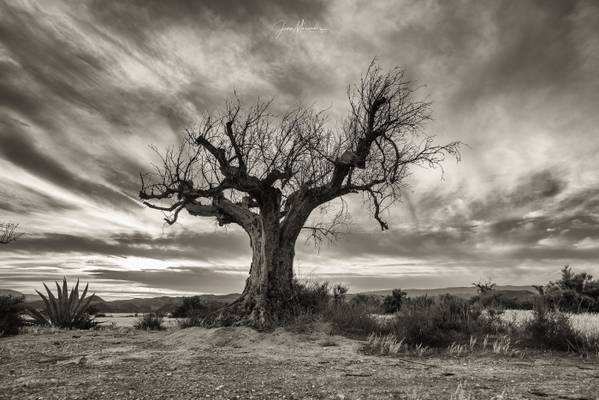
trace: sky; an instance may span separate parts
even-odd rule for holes
[[[499,284],[526,285],[556,279],[563,264],[599,275],[599,5],[597,1],[530,0],[294,1],[254,0],[239,2],[218,0],[132,1],[1,1],[0,6],[0,221],[19,223],[23,238],[0,249],[0,287],[30,293],[46,282],[66,277],[90,282],[90,287],[104,299],[242,291],[251,257],[248,238],[240,229],[219,227],[213,220],[183,215],[175,226],[166,226],[159,211],[144,208],[138,199],[140,171],[148,171],[157,159],[150,146],[162,149],[178,141],[185,129],[196,126],[203,113],[218,109],[235,90],[243,101],[273,97],[277,111],[302,104],[328,110],[334,124],[348,111],[347,86],[357,83],[373,58],[386,69],[401,66],[417,88],[418,96],[432,103],[432,120],[424,127],[427,134],[436,136],[436,143],[463,141],[462,162],[446,161],[443,171],[413,169],[401,202],[387,212],[390,230],[383,232],[356,199],[349,199],[353,222],[336,243],[316,249],[301,238],[296,247],[295,276],[347,284],[352,292],[380,289],[467,286],[478,280],[491,280]]]

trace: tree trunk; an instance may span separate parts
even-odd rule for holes
[[[248,325],[260,329],[268,329],[282,323],[293,314],[293,290],[292,283],[295,240],[281,233],[277,219],[261,218],[256,224],[254,229],[248,230],[253,255],[249,276],[242,294],[236,301],[217,312],[212,321],[212,325]]]

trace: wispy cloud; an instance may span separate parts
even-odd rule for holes
[[[165,228],[159,214],[143,208],[136,200],[139,174],[157,160],[148,145],[163,148],[177,141],[185,127],[193,127],[202,113],[218,108],[234,88],[244,101],[274,96],[276,110],[302,102],[329,109],[331,126],[337,126],[347,111],[346,86],[356,81],[374,55],[385,66],[402,65],[421,88],[420,94],[433,102],[433,120],[426,129],[441,141],[458,140],[468,143],[461,164],[447,164],[441,181],[439,171],[413,170],[403,204],[389,211],[393,229],[382,234],[360,210],[359,199],[349,200],[354,213],[352,230],[335,245],[317,252],[309,245],[298,243],[297,273],[346,282],[357,288],[436,286],[468,283],[482,277],[495,276],[500,284],[545,280],[565,262],[599,273],[593,262],[599,254],[599,172],[597,128],[599,124],[599,6],[593,1],[535,1],[500,3],[493,1],[386,1],[371,3],[356,0],[323,2],[253,0],[241,3],[224,1],[112,2],[90,1],[74,3],[58,1],[5,1],[0,6],[0,178],[0,218],[20,223],[27,235],[0,254],[0,285],[30,291],[38,281],[77,275],[93,281],[109,296],[125,293],[138,294],[240,290],[249,264],[249,243],[238,229],[223,233],[209,221],[185,216],[178,226]],[[328,29],[326,34],[276,35],[276,25],[292,26],[301,21]]]

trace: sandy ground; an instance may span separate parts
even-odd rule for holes
[[[109,327],[113,325],[116,327],[132,327],[136,324],[144,314],[140,314],[136,317],[129,313],[115,313],[111,314],[107,314],[105,317],[99,317],[95,320],[101,324],[101,325]],[[163,326],[171,328],[178,327],[178,319],[163,317]]]
[[[483,354],[454,357],[448,355],[388,357],[367,356],[360,352],[361,342],[323,333],[295,334],[281,329],[271,333],[259,333],[247,328],[191,329],[156,332],[142,332],[124,328],[95,331],[64,331],[31,333],[0,339],[0,399],[342,399],[448,399],[460,384],[473,399],[599,399],[599,360],[582,360],[571,355],[530,353],[520,359],[490,354]]]

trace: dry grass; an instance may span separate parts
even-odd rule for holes
[[[466,388],[464,383],[460,382],[456,387],[455,391],[451,392],[447,398],[449,400],[476,400],[477,398]],[[407,396],[407,400],[423,400],[429,398],[424,388],[419,389],[413,389]],[[506,394],[506,390],[503,390],[502,392],[492,396],[488,400],[507,400]]]
[[[472,336],[468,343],[452,343],[445,348],[434,350],[426,346],[419,345],[413,346],[408,345],[405,340],[392,334],[385,335],[371,334],[362,348],[365,353],[376,355],[407,355],[424,356],[435,352],[457,357],[472,355],[490,354],[494,354],[512,357],[523,357],[526,353],[515,348],[511,337],[507,335],[503,335],[496,337],[490,337],[487,335],[482,338]]]

